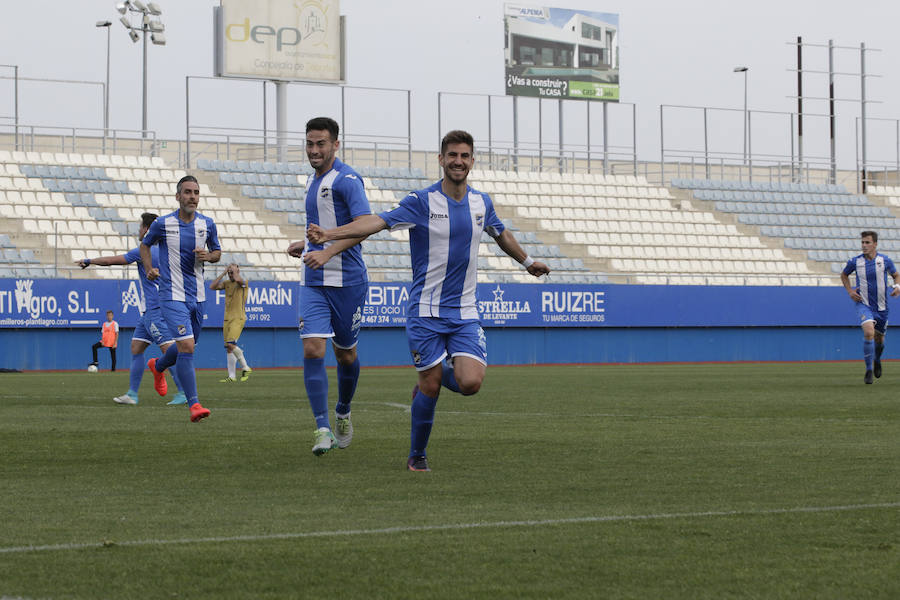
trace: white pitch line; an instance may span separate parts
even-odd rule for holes
[[[40,545],[32,546],[0,547],[0,554],[20,554],[34,552],[82,550],[117,546],[130,547],[177,545],[208,543],[251,542],[311,538],[394,534],[495,528],[548,526],[581,523],[601,523],[739,516],[760,516],[794,514],[840,512],[863,510],[900,508],[900,502],[752,510],[726,510],[674,513],[663,513],[639,515],[610,515],[538,520],[523,520],[412,526],[401,526],[373,529],[358,529],[217,537],[169,539],[157,539]]]

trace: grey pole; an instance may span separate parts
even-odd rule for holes
[[[586,136],[587,158],[587,173],[591,174],[591,139],[590,116],[590,110],[591,102],[587,100],[586,105]]]
[[[747,116],[747,152],[748,160],[747,164],[748,170],[748,181],[752,183],[752,164],[751,139],[750,114],[748,111]]]
[[[277,161],[282,162],[287,162],[287,83],[283,81],[275,81],[276,91],[276,128],[277,150]]]
[[[559,172],[564,173],[563,162],[563,150],[564,146],[563,131],[563,103],[562,99],[558,99],[558,126],[559,130],[558,134],[559,142]]]
[[[749,124],[748,101],[748,68],[743,71],[744,77],[744,154],[744,161],[747,165],[749,150]]]
[[[263,105],[262,110],[263,132],[263,160],[268,161],[267,148],[267,93],[266,86],[267,80],[262,80],[262,97]]]
[[[489,93],[487,96],[488,130],[488,148],[489,164],[492,164],[491,158],[493,153],[492,140],[492,115],[491,96]]]
[[[340,128],[342,140],[341,141],[341,146],[346,146],[346,117],[345,86],[341,84],[341,119]],[[346,157],[346,153],[344,156]]]
[[[602,172],[604,176],[608,174],[609,170],[608,169],[608,104],[604,101],[602,114],[603,120],[603,168]]]
[[[860,43],[860,61],[861,101],[861,120],[860,124],[861,140],[860,138],[862,163],[861,193],[865,194],[867,187],[867,152],[866,133],[867,129],[866,122],[866,80],[865,57],[865,43]]]
[[[186,108],[185,112],[186,118],[186,133],[185,140],[186,138],[185,147],[186,150],[184,167],[187,171],[191,169],[190,147],[190,112],[189,89],[189,84],[190,76],[185,76],[185,94]]]
[[[513,170],[518,172],[518,150],[519,152],[518,143],[518,100],[517,102],[518,96],[513,96]]]
[[[660,184],[665,185],[664,156],[664,114],[663,105],[660,105]]]
[[[900,119],[895,120],[895,125],[896,155],[896,168],[895,166],[897,177],[900,182]]]
[[[148,25],[142,25],[143,39],[143,66],[142,89],[142,137],[146,139],[147,135],[148,125],[147,121],[148,107],[147,82],[147,41]]]
[[[407,89],[407,145],[408,163],[407,168],[411,175],[412,170],[412,161],[411,138],[411,90]]]
[[[439,90],[438,95],[437,117],[438,135],[438,149],[440,146],[440,141],[442,137],[441,107],[442,94]]]
[[[540,97],[538,97],[538,129],[539,163],[539,170],[542,171],[543,169],[543,155],[542,132],[542,102]]]
[[[797,96],[798,115],[797,132],[798,141],[797,145],[798,163],[798,182],[802,179],[803,161],[803,119],[802,100],[803,96],[802,91],[802,36],[797,36],[797,85],[798,89]]]
[[[15,149],[19,151],[19,137],[18,133],[19,121],[19,101],[18,88],[19,90],[18,81],[18,68],[17,64],[14,68],[14,121],[15,129],[14,127],[15,139]]]
[[[633,148],[633,173],[636,178],[638,175],[637,155],[637,151],[636,120],[636,104],[632,104],[632,114],[633,138],[632,142]]]
[[[709,163],[708,142],[708,123],[707,114],[708,110],[706,106],[703,109],[703,120],[704,142],[704,153],[705,171],[705,175],[706,179],[710,179],[710,167]]]
[[[836,169],[835,126],[835,108],[834,85],[833,44],[833,40],[829,38],[828,46],[829,106],[830,151],[830,173],[829,182],[833,184],[836,183]]]

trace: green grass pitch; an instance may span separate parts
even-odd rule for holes
[[[193,425],[184,407],[166,407],[145,375],[139,407],[117,406],[110,400],[127,389],[127,373],[33,373],[0,375],[0,598],[80,598],[898,598],[900,588],[900,363],[888,363],[876,385],[863,385],[861,362],[852,363],[490,367],[481,393],[469,398],[443,391],[429,448],[432,473],[407,473],[410,391],[416,375],[411,368],[364,369],[353,408],[355,436],[350,448],[312,456],[313,425],[299,370],[257,370],[247,384],[219,384],[224,372],[200,371],[200,396],[212,417]],[[332,407],[337,385],[330,369]]]

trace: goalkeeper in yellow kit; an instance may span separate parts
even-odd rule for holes
[[[227,266],[226,270],[210,283],[210,290],[224,290],[225,296],[223,331],[227,362],[227,378],[219,381],[224,382],[233,382],[237,381],[236,367],[241,367],[241,374],[240,381],[247,381],[252,371],[237,343],[246,321],[245,305],[247,300],[248,282],[241,276],[238,264],[232,263]]]

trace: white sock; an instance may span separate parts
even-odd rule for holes
[[[235,346],[232,352],[242,369],[247,369],[249,366],[246,361],[243,354],[242,349],[237,346]]]
[[[237,360],[234,353],[227,353],[227,364],[228,376],[233,379],[237,378],[236,377],[236,364]]]

